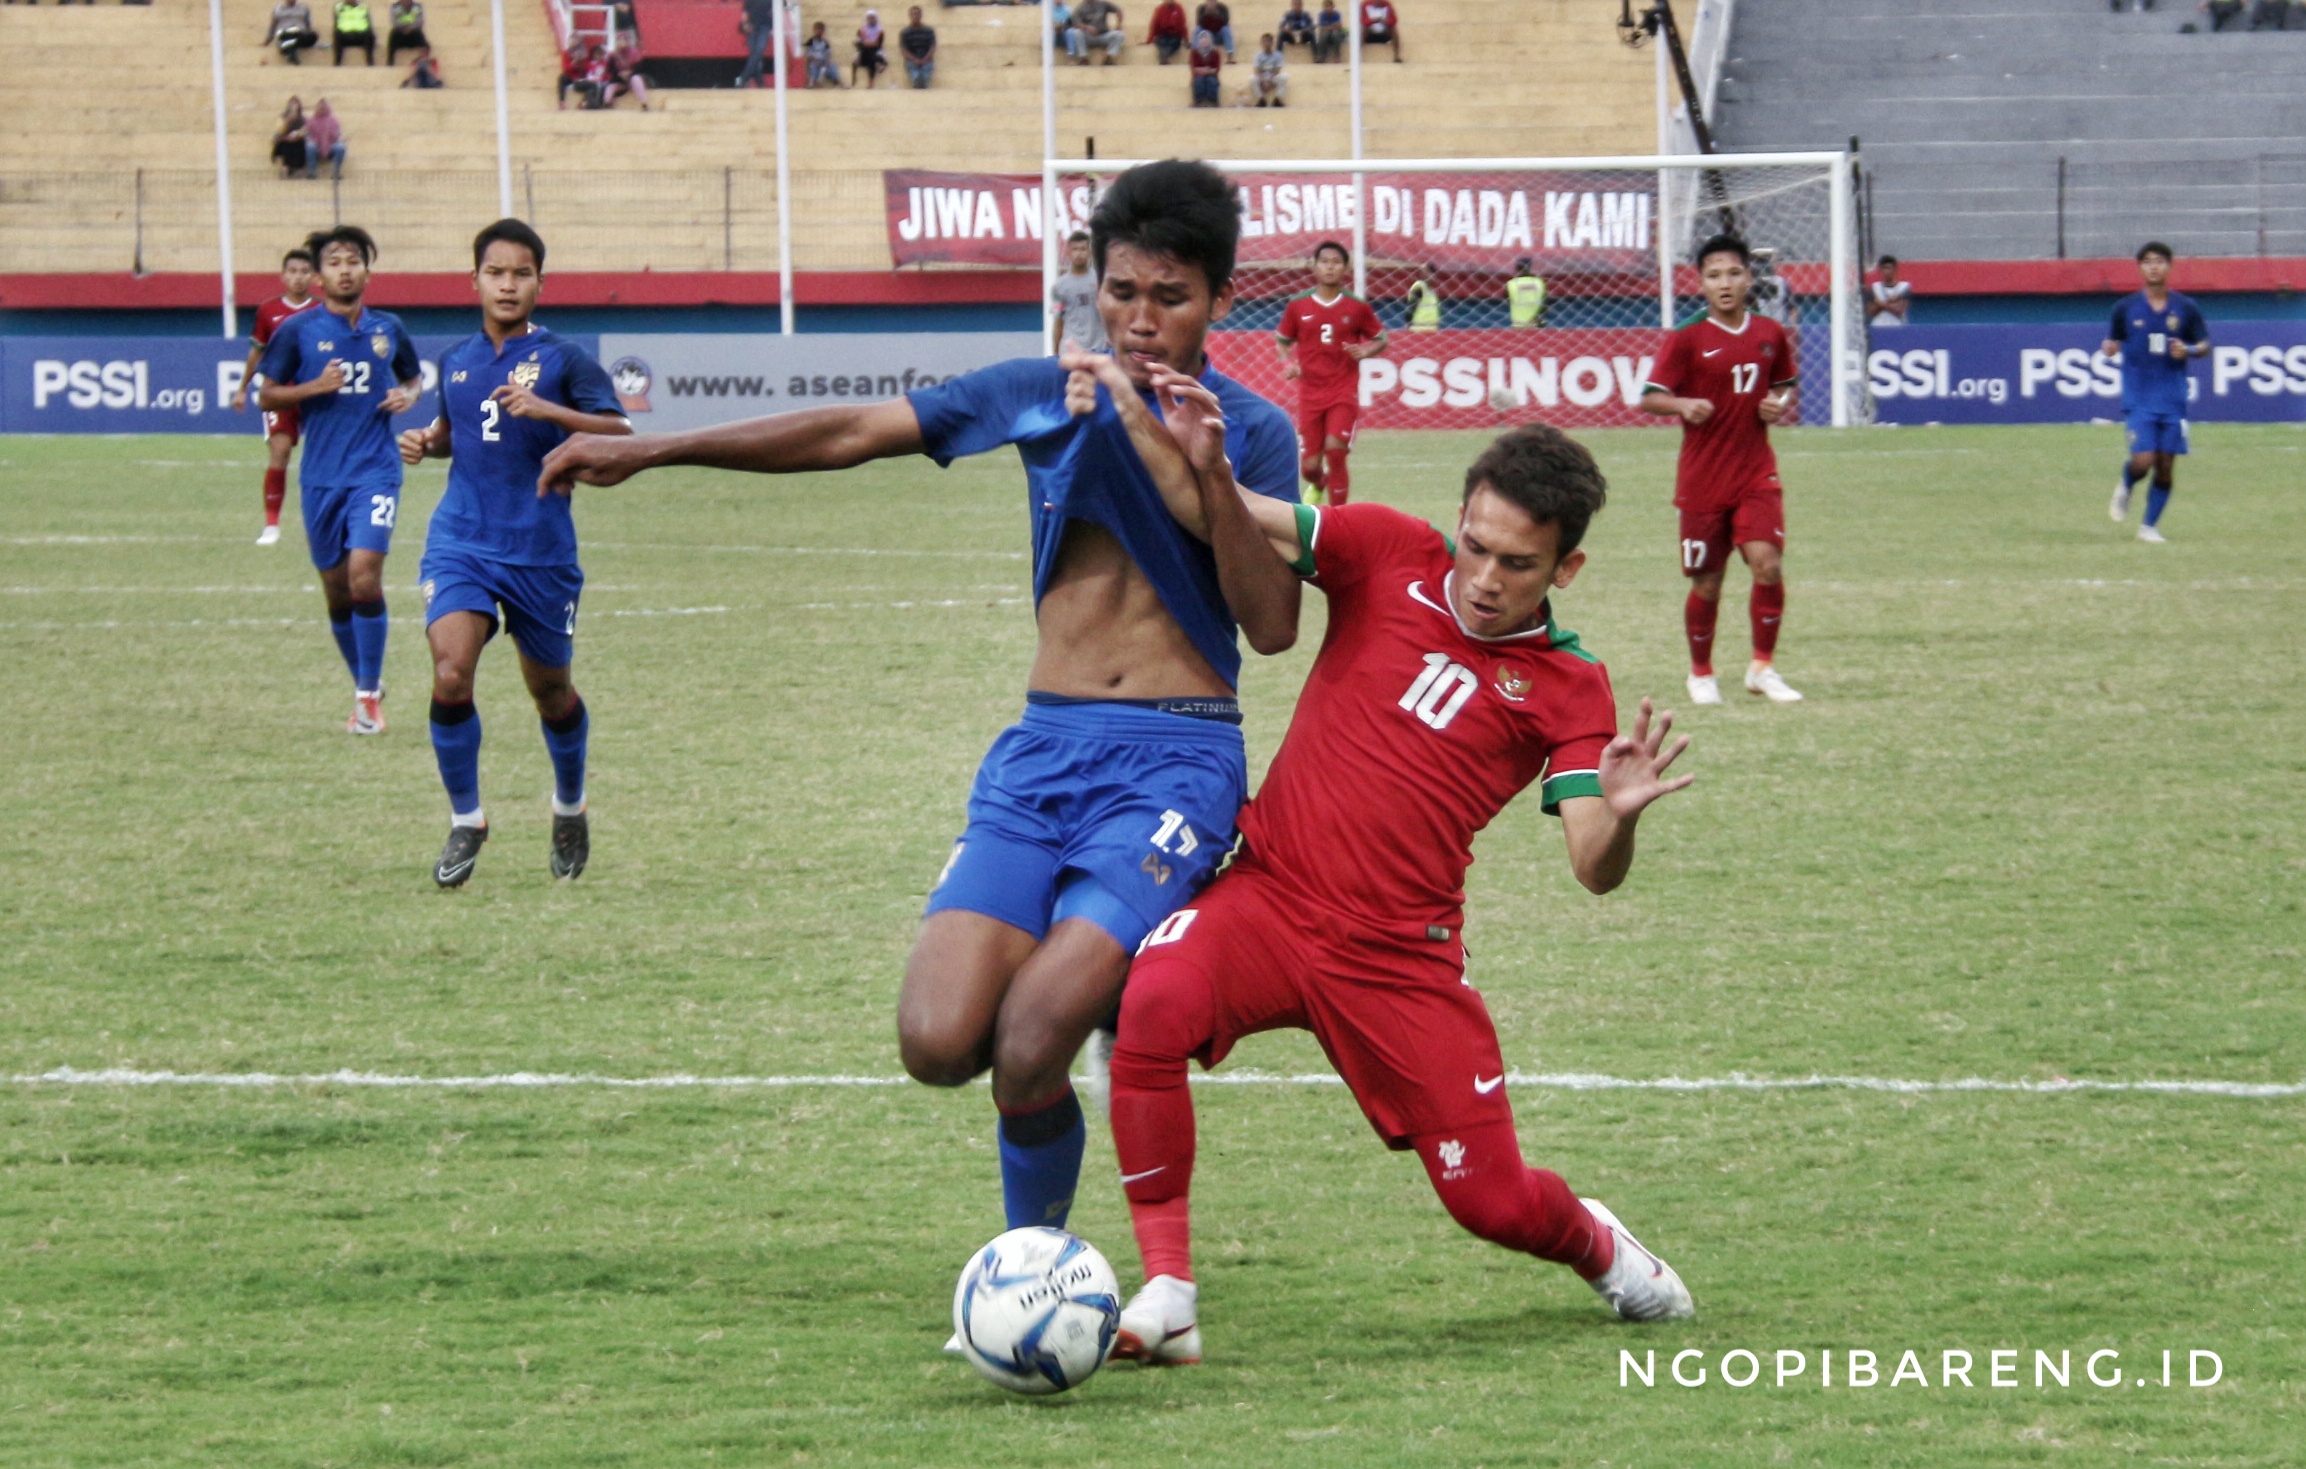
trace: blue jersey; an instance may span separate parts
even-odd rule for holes
[[[430,521],[426,547],[468,552],[512,565],[558,566],[575,564],[577,547],[569,497],[536,493],[543,459],[569,435],[548,421],[511,416],[491,395],[506,384],[523,387],[545,399],[590,414],[622,414],[612,382],[596,360],[572,343],[534,325],[525,334],[507,339],[501,352],[480,332],[444,352],[439,365],[443,415],[449,427],[452,458],[446,491]]]
[[[1236,684],[1240,662],[1234,621],[1222,597],[1212,551],[1173,520],[1102,387],[1096,412],[1076,419],[1064,405],[1067,372],[1053,357],[1004,362],[910,394],[928,454],[940,464],[1008,444],[1017,444],[1027,475],[1034,550],[1034,598],[1037,605],[1053,572],[1067,520],[1080,520],[1106,529],[1121,543],[1197,650],[1228,684]],[[1208,367],[1199,380],[1217,396],[1227,419],[1227,447],[1239,484],[1254,492],[1294,503],[1298,476],[1295,432],[1283,410]]]
[[[2206,323],[2194,300],[2180,293],[2169,291],[2166,306],[2157,313],[2142,290],[2118,303],[2112,314],[2109,335],[2121,348],[2124,405],[2129,411],[2183,417],[2189,402],[2189,361],[2171,357],[2168,344],[2174,339],[2197,345],[2207,341]]]
[[[303,442],[299,484],[308,489],[381,485],[400,486],[402,469],[389,416],[381,410],[383,397],[402,382],[419,379],[422,368],[414,343],[397,316],[363,307],[350,322],[322,304],[321,308],[298,313],[279,325],[257,370],[270,383],[295,386],[320,376],[332,360],[344,362],[345,384],[336,391],[306,398],[298,404]]]

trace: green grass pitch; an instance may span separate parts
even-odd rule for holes
[[[1005,455],[939,472],[920,460],[815,480],[667,472],[578,502],[588,575],[576,673],[593,711],[594,864],[573,887],[546,875],[548,765],[508,649],[483,659],[484,793],[496,830],[467,891],[431,890],[446,815],[427,741],[416,567],[441,468],[413,474],[391,567],[390,734],[346,737],[347,689],[298,539],[259,551],[255,439],[0,440],[0,1022],[0,1189],[0,1466],[1251,1465],[2291,1464],[2306,1439],[2306,1097],[2105,1093],[1515,1089],[1526,1152],[1612,1205],[1691,1282],[1699,1319],[1654,1330],[1618,1325],[1573,1277],[1464,1237],[1335,1086],[1202,1087],[1201,1251],[1208,1364],[1189,1371],[1112,1370],[1061,1400],[1011,1400],[939,1353],[955,1273],[999,1223],[987,1096],[906,1086],[658,1090],[67,1085],[21,1080],[57,1068],[286,1073],[891,1076],[898,968],[981,749],[1016,712],[1032,638],[1019,471]],[[2156,548],[2104,517],[2119,446],[2104,428],[1781,434],[1791,525],[1784,669],[1808,703],[1684,712],[1698,785],[1650,814],[1632,881],[1605,901],[1574,888],[1553,825],[1525,799],[1481,839],[1469,906],[1475,972],[1521,1073],[2297,1083],[2306,1075],[2306,684],[2297,676],[2306,610],[2306,432],[2204,424]],[[1609,663],[1620,698],[1683,705],[1669,434],[1591,434],[1615,488],[1560,617]],[[1355,461],[1360,493],[1444,518],[1478,435],[1369,435]],[[1313,595],[1300,648],[1245,675],[1252,767],[1272,753],[1321,627]],[[1135,1252],[1099,1128],[1075,1223],[1134,1284]],[[1304,1037],[1257,1038],[1231,1064],[1284,1075],[1321,1069]],[[1732,571],[1722,666],[1742,658],[1744,572]],[[2069,1355],[2072,1386],[2035,1385],[2035,1351]],[[1850,1350],[1879,1353],[1880,1385],[1846,1386]],[[2193,1349],[2219,1353],[2219,1383],[2184,1385]],[[1942,1377],[1947,1350],[1971,1354],[1971,1387]],[[1910,1349],[1929,1382],[1889,1382]],[[1654,1350],[1656,1387],[1620,1376]]]

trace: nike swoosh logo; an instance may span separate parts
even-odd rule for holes
[[[1448,609],[1435,602],[1425,594],[1422,581],[1411,583],[1408,590],[1409,595],[1415,600],[1438,612],[1451,616]]]
[[[1703,357],[1710,357],[1717,354],[1724,349],[1711,349],[1702,353]]]
[[[447,881],[453,881],[469,873],[475,864],[474,860],[468,860],[454,866],[443,865],[437,869],[437,878]]]
[[[1486,1081],[1477,1076],[1474,1083],[1477,1093],[1487,1095],[1493,1092],[1504,1083],[1505,1077],[1502,1073],[1497,1076]]]
[[[1136,1173],[1122,1175],[1121,1181],[1124,1185],[1150,1177],[1166,1170],[1166,1165],[1163,1165]]]

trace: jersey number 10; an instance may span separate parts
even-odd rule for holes
[[[1479,687],[1479,680],[1473,673],[1444,654],[1424,654],[1425,669],[1397,703],[1436,730],[1445,729]]]

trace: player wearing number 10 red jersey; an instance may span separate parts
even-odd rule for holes
[[[1462,891],[1473,839],[1524,787],[1538,783],[1545,811],[1562,816],[1573,871],[1595,893],[1613,889],[1629,871],[1640,810],[1689,781],[1664,774],[1686,741],[1666,749],[1670,715],[1652,725],[1646,702],[1631,736],[1619,736],[1607,672],[1553,617],[1548,594],[1569,585],[1585,559],[1577,544],[1606,490],[1590,454],[1553,428],[1536,424],[1501,437],[1471,466],[1456,540],[1383,505],[1320,509],[1198,497],[1217,556],[1282,554],[1330,598],[1329,629],[1263,787],[1241,814],[1242,851],[1209,891],[1151,932],[1132,969],[1111,1067],[1111,1127],[1148,1281],[1123,1314],[1115,1354],[1153,1363],[1189,1363],[1200,1355],[1187,1197],[1196,1144],[1186,1062],[1216,1065],[1242,1036],[1279,1027],[1312,1030],[1386,1144],[1417,1153],[1451,1215],[1482,1238],[1575,1268],[1628,1320],[1689,1315],[1688,1291],[1600,1205],[1578,1199],[1558,1175],[1526,1166],[1516,1141],[1498,1036],[1464,965]],[[1170,376],[1157,384],[1170,425],[1196,470],[1209,456],[1190,381]]]
[[[1354,440],[1359,404],[1359,361],[1383,351],[1388,340],[1382,323],[1368,303],[1342,289],[1351,263],[1345,247],[1330,240],[1315,247],[1314,258],[1315,287],[1287,302],[1277,329],[1276,347],[1287,377],[1298,381],[1300,469],[1317,502],[1325,490],[1329,505],[1345,505],[1349,496],[1348,458]]]
[[[1767,430],[1793,410],[1797,371],[1794,344],[1777,322],[1748,309],[1753,280],[1746,244],[1723,234],[1701,245],[1697,258],[1708,315],[1672,334],[1655,365],[1640,405],[1648,413],[1678,417],[1685,427],[1674,498],[1680,513],[1681,561],[1692,588],[1685,604],[1685,628],[1692,658],[1688,689],[1695,704],[1722,703],[1712,664],[1713,640],[1723,579],[1733,544],[1751,568],[1753,657],[1744,681],[1748,692],[1782,703],[1802,698],[1773,668],[1785,599],[1782,572],[1784,532],[1783,492]]]

